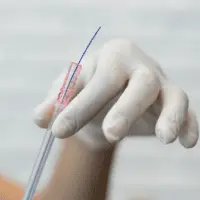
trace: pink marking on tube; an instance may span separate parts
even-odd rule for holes
[[[69,67],[68,71],[65,77],[61,88],[60,87],[60,91],[57,97],[57,100],[60,104],[62,99],[62,94],[63,94],[66,83],[70,73],[72,66],[72,62]]]
[[[63,84],[61,88],[57,98],[57,102],[60,104],[62,104],[63,108],[67,106],[71,100],[73,93],[75,85],[79,75],[82,68],[82,65],[79,65],[75,73],[71,82],[72,83],[68,83],[68,81],[71,79],[70,72],[71,74],[72,75],[77,65],[77,63],[73,62],[71,62],[67,73],[64,79]],[[68,89],[66,93],[65,97],[63,100],[63,96],[65,92],[66,87],[68,87]],[[68,86],[69,84],[69,88]]]

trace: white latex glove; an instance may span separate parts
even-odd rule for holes
[[[158,63],[149,57],[131,41],[122,39],[117,39],[109,41],[105,44],[93,55],[88,56],[82,63],[82,70],[75,89],[74,98],[71,102],[56,119],[53,125],[52,130],[56,137],[61,138],[65,138],[74,134],[93,148],[103,148],[119,141],[129,135],[150,135],[155,133],[159,140],[165,144],[172,143],[178,137],[180,142],[184,147],[189,148],[193,147],[197,143],[198,137],[198,123],[195,115],[189,108],[189,103],[187,94],[181,89],[169,81],[161,69]],[[52,104],[54,104],[65,74],[63,73],[57,80],[53,86],[44,102],[35,109],[35,121],[41,128],[46,128],[53,112],[53,108]]]

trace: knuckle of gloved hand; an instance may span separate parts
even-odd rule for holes
[[[142,83],[141,84],[145,83],[146,87],[148,87],[148,91],[149,91],[153,92],[153,90],[156,96],[160,88],[160,82],[159,78],[156,73],[152,70],[146,67],[142,67],[144,66],[137,68],[137,70],[138,84]],[[133,80],[134,78],[134,72],[133,74]]]
[[[112,40],[106,43],[105,43],[101,50],[98,60],[98,66],[100,66],[100,70],[106,71],[107,72],[111,72],[115,74],[119,74],[119,72],[122,77],[123,73],[125,76],[125,72],[126,66],[128,66],[129,65],[132,57],[130,56],[132,55],[131,46],[129,42],[125,40]]]
[[[137,73],[140,77],[146,81],[151,82],[153,82],[157,81],[157,77],[155,72],[151,69],[147,67],[146,67],[143,65],[139,65],[139,67],[137,69]]]

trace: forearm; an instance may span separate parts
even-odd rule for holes
[[[39,198],[41,200],[101,200],[105,199],[107,187],[109,171],[111,163],[113,153],[113,149],[105,151],[97,152],[90,150],[74,137],[72,137],[65,140],[64,143],[63,149],[57,164],[53,175],[49,183],[44,190],[40,193]]]

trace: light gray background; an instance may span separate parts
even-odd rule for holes
[[[194,107],[199,117],[200,107],[198,103],[200,99],[200,91],[198,91],[200,68],[199,54],[200,50],[200,0],[142,0],[138,1],[130,0],[117,1],[69,0],[0,0],[0,123],[0,173],[24,184],[27,182],[29,174],[43,137],[44,131],[36,127],[32,121],[32,110],[43,98],[52,81],[71,60],[77,60],[91,36],[99,25],[103,26],[90,51],[95,49],[106,41],[114,37],[128,37],[135,41],[147,52],[159,61],[170,77],[174,81],[187,91]],[[200,146],[188,151],[182,148],[178,142],[168,146],[164,146],[155,139],[136,138],[132,140],[124,142],[119,152],[115,170],[113,176],[110,196],[111,200],[129,200],[132,194],[143,192],[159,200],[200,200],[200,169],[199,154]],[[41,182],[41,186],[46,182],[53,165],[59,145],[56,143]]]

